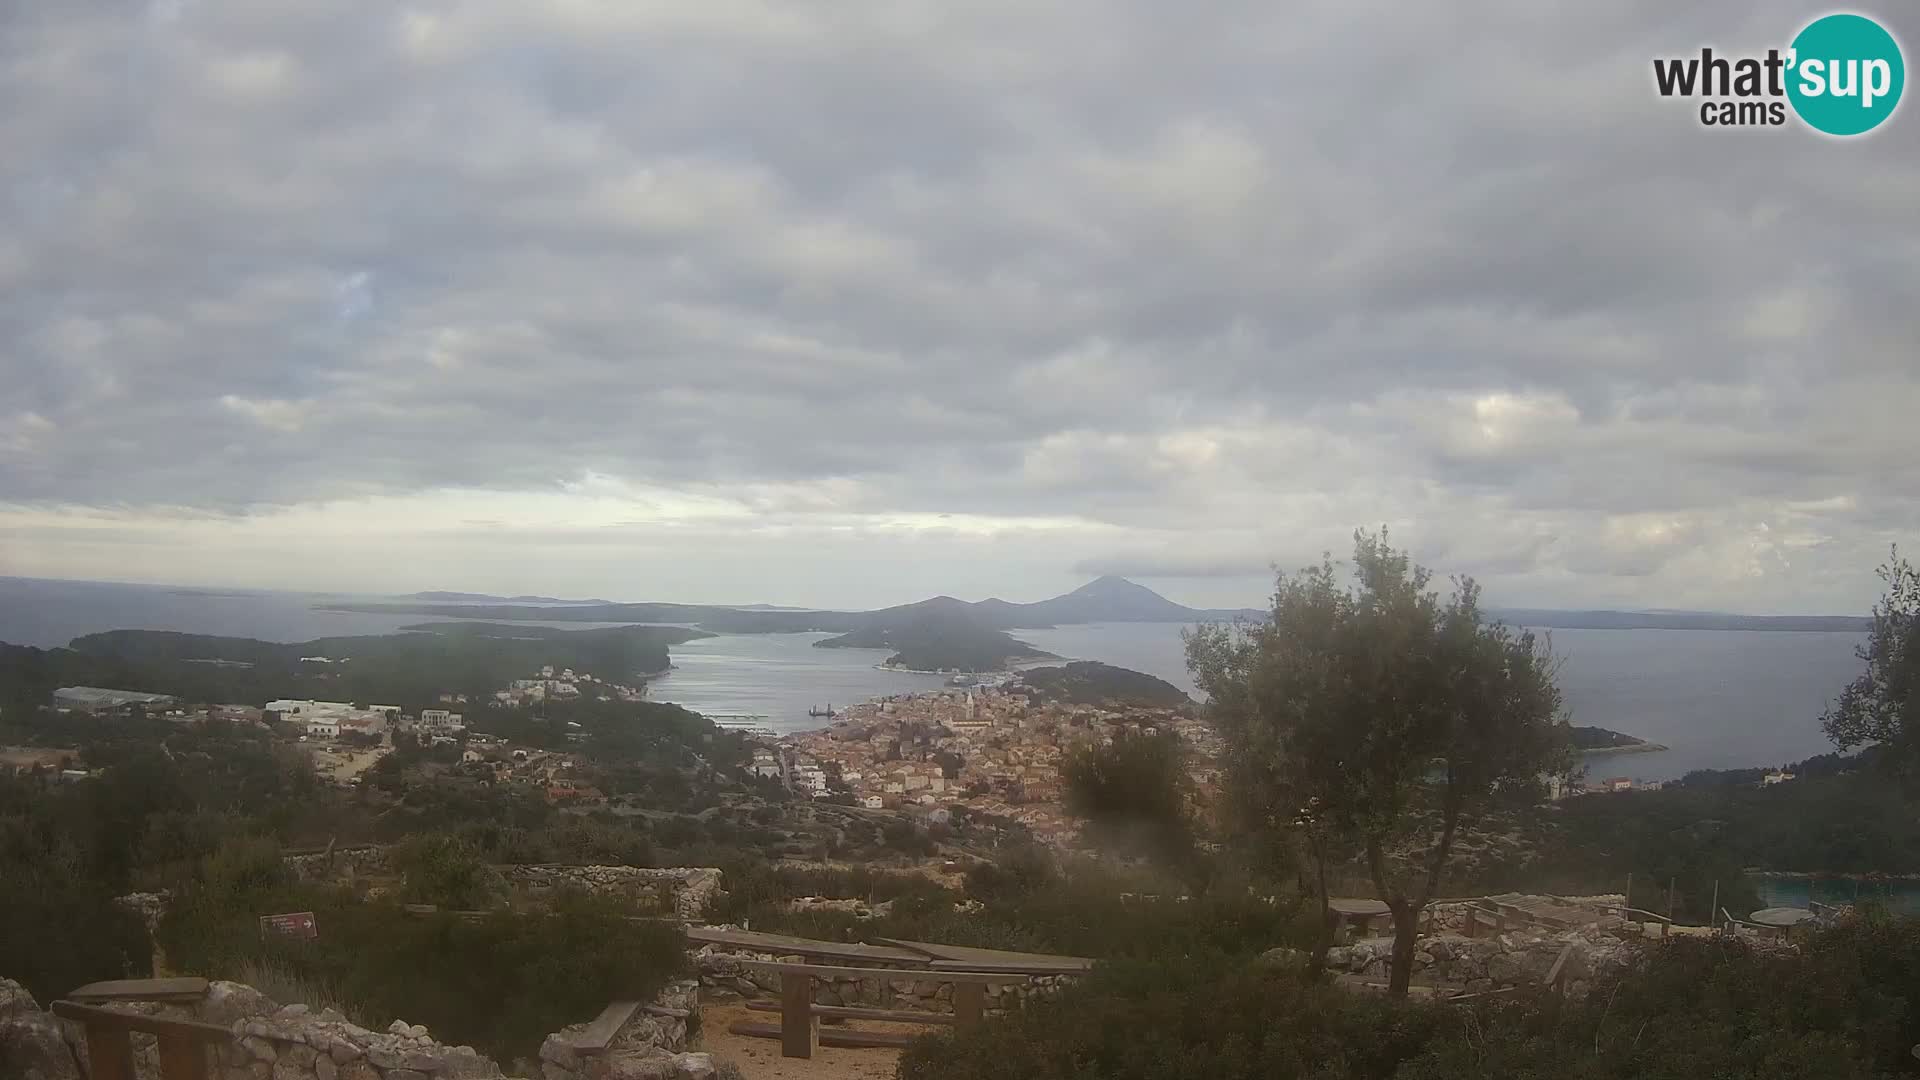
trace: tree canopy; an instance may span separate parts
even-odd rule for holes
[[[1822,717],[1822,729],[1842,751],[1875,744],[1892,750],[1891,763],[1911,773],[1920,762],[1920,731],[1914,730],[1916,698],[1920,698],[1920,572],[1895,550],[1877,571],[1887,588],[1873,610],[1868,641],[1857,650],[1867,669],[1847,687]]]
[[[1332,560],[1277,579],[1270,620],[1262,624],[1202,627],[1188,637],[1189,665],[1211,700],[1209,714],[1227,744],[1232,809],[1247,822],[1307,841],[1323,901],[1329,845],[1347,843],[1363,851],[1377,894],[1392,908],[1397,929],[1391,989],[1404,993],[1411,968],[1415,920],[1437,888],[1461,823],[1506,797],[1537,794],[1543,773],[1566,768],[1565,732],[1550,651],[1533,634],[1485,621],[1474,581],[1458,577],[1446,598],[1430,587],[1431,573],[1391,546],[1384,532],[1355,534],[1352,586],[1341,587]]]

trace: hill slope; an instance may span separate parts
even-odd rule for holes
[[[1073,661],[1063,666],[1034,668],[1021,672],[1019,679],[1039,701],[1073,704],[1175,708],[1193,703],[1186,693],[1165,680],[1133,670],[1091,661]]]
[[[722,633],[762,633],[827,631],[845,634],[902,628],[923,616],[964,617],[981,627],[998,630],[1048,628],[1056,625],[1107,622],[1155,622],[1180,623],[1262,617],[1265,613],[1252,609],[1194,609],[1176,603],[1124,578],[1107,575],[1060,596],[1028,604],[994,598],[972,603],[945,595],[909,604],[862,612],[778,608],[768,605],[731,606],[666,603],[568,603],[562,606],[487,604],[437,604],[417,602],[333,604],[327,610],[411,614],[504,621],[574,621],[689,624]]]
[[[837,637],[815,642],[815,648],[870,648],[894,650],[884,666],[917,671],[944,671],[981,672],[1005,670],[1013,660],[1046,659],[1054,656],[1000,631],[980,624],[970,616],[950,607],[934,606],[892,623],[878,623]]]

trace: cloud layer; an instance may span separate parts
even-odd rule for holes
[[[1786,4],[1479,5],[1414,12],[1389,4],[972,3],[592,0],[294,4],[278,0],[81,1],[0,11],[0,562],[0,572],[331,587],[488,589],[664,598],[880,604],[940,591],[1035,598],[1095,571],[1140,575],[1197,604],[1257,603],[1267,571],[1342,549],[1353,525],[1386,522],[1435,568],[1479,574],[1503,602],[1852,611],[1874,593],[1870,566],[1919,524],[1920,154],[1909,106],[1879,135],[1843,143],[1801,131],[1714,132],[1651,89],[1651,57],[1782,44],[1810,13]]]

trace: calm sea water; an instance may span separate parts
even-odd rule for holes
[[[1795,879],[1757,877],[1751,879],[1764,907],[1808,907],[1811,899],[1831,906],[1870,900],[1878,901],[1891,911],[1903,914],[1920,914],[1920,882],[1903,879],[1877,882],[1835,878]]]
[[[1861,669],[1854,653],[1860,634],[1649,630],[1556,630],[1551,639],[1563,662],[1560,681],[1573,722],[1611,728],[1671,747],[1667,752],[1599,757],[1588,762],[1591,774],[1668,780],[1693,769],[1783,764],[1829,750],[1816,721],[1825,704]],[[299,642],[322,636],[390,632],[424,617],[314,611],[314,604],[357,597],[262,591],[222,591],[0,578],[0,641],[53,648],[79,635],[117,628],[163,629]],[[884,651],[812,648],[818,634],[724,635],[673,647],[674,671],[652,684],[655,697],[705,712],[761,715],[778,731],[818,726],[808,709],[939,687],[939,678],[878,670]],[[1153,674],[1193,693],[1177,625],[1124,623],[1020,631],[1016,636],[1066,658],[1098,660]]]
[[[827,722],[807,715],[813,708],[841,707],[875,697],[937,689],[944,684],[939,676],[880,670],[875,667],[890,655],[888,650],[815,648],[812,643],[835,635],[823,633],[800,634],[724,635],[692,641],[670,648],[674,670],[649,684],[650,697],[705,713],[765,716],[757,723],[781,732],[821,727]]]
[[[1629,776],[1648,781],[1677,778],[1694,769],[1780,765],[1832,750],[1817,726],[1826,704],[1862,669],[1854,652],[1864,634],[1683,630],[1561,630],[1550,631],[1551,644],[1561,663],[1559,682],[1572,723],[1614,729],[1670,748],[1664,752],[1589,757],[1587,765],[1595,777]],[[1022,639],[1062,656],[1100,660],[1152,674],[1196,694],[1185,668],[1179,626],[1166,624],[1096,624],[1017,633]]]

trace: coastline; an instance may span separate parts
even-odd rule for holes
[[[1821,880],[1880,881],[1920,881],[1920,873],[1890,873],[1876,872],[1862,873],[1856,872],[1840,873],[1760,870],[1747,870],[1742,873],[1748,878],[1775,880],[1795,880],[1814,881]]]
[[[1579,750],[1575,752],[1582,757],[1609,756],[1632,754],[1666,752],[1671,747],[1647,741],[1623,746],[1611,746]]]

